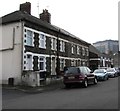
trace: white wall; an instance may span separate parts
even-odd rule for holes
[[[119,47],[119,52],[120,50],[120,0],[118,3],[118,35]]]
[[[0,84],[2,84],[2,53],[0,53]],[[2,27],[0,27],[0,50],[2,47]],[[3,19],[0,19],[0,23],[2,20]]]
[[[13,83],[18,84],[21,80],[21,68],[22,47],[21,45],[22,41],[22,23],[18,22],[19,23],[15,23],[4,25],[2,27],[2,49],[0,46],[0,56],[2,52],[2,61],[0,61],[2,64],[2,71],[1,70],[0,72],[2,72],[2,79],[3,84],[8,84],[8,78],[12,77],[15,78],[15,82]],[[14,48],[13,46],[14,44]]]

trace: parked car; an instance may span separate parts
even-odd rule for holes
[[[120,68],[118,68],[116,67],[115,69],[117,73],[118,76],[120,76]]]
[[[111,77],[116,77],[117,75],[117,70],[116,72],[115,68],[108,68],[107,71],[108,76]]]
[[[97,76],[97,80],[108,80],[109,79],[108,74],[107,74],[105,69],[96,69],[93,73]]]
[[[89,83],[97,84],[97,80],[96,76],[92,73],[89,71],[91,71],[88,67],[84,66],[79,66],[81,67],[68,67],[66,71],[64,72],[63,81],[64,85],[65,83],[66,88],[70,88],[72,84],[73,85],[80,84],[84,86],[85,87],[87,87]]]

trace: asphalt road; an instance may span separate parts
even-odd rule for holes
[[[87,87],[89,88],[74,87],[69,89],[61,88],[53,91],[43,92],[45,93],[32,94],[28,94],[15,90],[3,90],[3,109],[118,109],[118,77],[116,78],[110,78],[108,81],[100,82],[99,81],[97,85],[91,85]]]

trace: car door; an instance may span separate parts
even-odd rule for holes
[[[85,67],[86,72],[87,76],[88,82],[94,82],[94,77],[95,79],[94,75],[94,73],[93,75],[88,67]]]

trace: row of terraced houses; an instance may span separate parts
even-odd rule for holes
[[[2,21],[0,25],[0,27],[2,30],[2,46],[0,50],[0,54],[2,54],[2,67],[2,83],[7,85],[10,80],[14,80],[15,85],[19,84],[24,83],[31,86],[39,86],[41,85],[40,81],[42,77],[42,76],[51,77],[59,77],[61,73],[61,71],[63,71],[65,67],[74,66],[81,66],[86,65],[84,66],[92,67],[96,65],[96,67],[101,66],[106,66],[105,63],[103,64],[106,61],[101,61],[101,56],[97,53],[90,50],[94,49],[89,47],[92,45],[88,43],[75,36],[63,29],[58,27],[51,24],[51,14],[46,9],[40,14],[40,18],[37,18],[31,15],[31,3],[27,2],[25,3],[20,5],[20,10],[14,12],[9,14],[2,17]],[[107,63],[107,67],[111,65],[111,61],[110,59],[106,59],[108,64]],[[101,65],[100,62],[102,62],[103,63]]]

